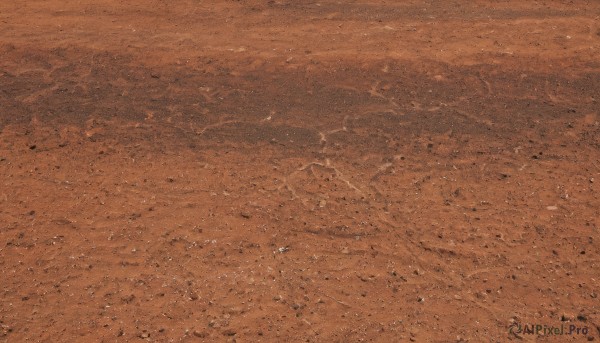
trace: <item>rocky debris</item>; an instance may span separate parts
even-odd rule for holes
[[[4,324],[0,324],[0,337],[2,337],[6,336],[13,331],[13,328],[9,326]]]

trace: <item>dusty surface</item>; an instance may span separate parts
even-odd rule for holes
[[[103,341],[308,341],[312,342],[391,341],[443,342],[600,340],[600,218],[600,2],[594,1],[269,1],[50,1],[0,1],[0,341],[82,342]],[[588,327],[588,334],[553,337],[509,334],[511,323]]]

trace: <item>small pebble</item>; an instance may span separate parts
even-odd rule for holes
[[[193,335],[196,337],[203,338],[207,336],[205,332],[203,332],[195,330],[194,332],[193,330]]]

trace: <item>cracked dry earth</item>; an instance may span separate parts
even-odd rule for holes
[[[415,342],[600,341],[599,283],[600,225],[600,3],[596,1],[263,1],[43,1],[1,1],[0,7],[0,342],[184,342],[200,341]],[[512,323],[587,328],[586,333],[556,337],[508,332]]]

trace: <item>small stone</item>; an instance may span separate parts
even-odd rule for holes
[[[236,335],[236,331],[235,331],[231,329],[228,329],[223,331],[223,335],[228,336],[234,336]]]
[[[247,212],[241,212],[240,215],[244,218],[248,219],[251,218],[251,214]]]
[[[547,210],[549,210],[554,211],[558,209],[558,207],[556,206],[547,206]]]
[[[347,248],[349,247],[344,247],[341,252],[343,254],[349,254],[350,252],[351,251]]]
[[[194,332],[193,330],[193,334],[195,337],[204,338],[208,335],[204,332],[199,331],[195,330]]]

